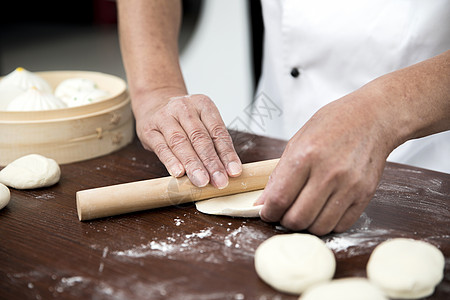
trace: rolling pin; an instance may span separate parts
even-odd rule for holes
[[[229,178],[229,183],[227,187],[223,189],[218,189],[209,184],[201,188],[194,186],[186,176],[175,178],[171,176],[154,179],[133,182],[79,191],[76,194],[77,209],[79,220],[82,221],[139,211],[191,202],[205,199],[261,189],[265,187],[269,177],[279,160],[280,159],[275,159],[243,164],[243,172],[239,177]]]

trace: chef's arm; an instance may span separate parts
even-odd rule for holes
[[[334,230],[341,233],[356,222],[374,195],[384,169],[386,159],[392,150],[405,141],[450,129],[450,50],[435,57],[412,66],[382,76],[359,89],[321,108],[294,136],[289,142],[262,195],[256,204],[264,204],[260,214],[264,221],[277,222],[292,230],[307,230],[320,236]]]
[[[178,37],[181,20],[182,9],[180,0],[119,0],[118,6],[120,44],[136,121],[137,135],[145,148],[154,151],[172,176],[179,177],[186,174],[194,185],[201,187],[209,183],[218,188],[225,188],[228,183],[228,176],[239,176],[242,170],[241,162],[234,149],[231,138],[213,101],[204,95],[188,95],[179,64]]]
[[[380,107],[384,105],[383,114],[386,121],[386,125],[389,126],[393,136],[393,149],[408,140],[422,137],[450,129],[450,50],[425,61],[380,77],[371,84],[382,92],[384,97],[380,99]]]
[[[179,65],[178,42],[178,37],[182,14],[181,1],[177,0],[119,0],[118,4],[119,26],[120,45],[130,91],[134,104],[138,105],[140,101],[146,101],[144,96],[159,89],[169,89],[180,96],[186,94],[186,89]]]

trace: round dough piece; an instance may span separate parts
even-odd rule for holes
[[[30,88],[34,87],[40,90],[48,93],[52,93],[52,88],[48,82],[40,76],[21,67],[18,67],[13,71],[2,78],[0,82],[0,86],[3,87],[7,85],[12,85],[18,87],[24,91],[28,90]]]
[[[1,85],[0,83],[0,110],[6,110],[10,102],[15,98],[25,92],[20,88],[14,85]]]
[[[2,209],[9,203],[10,199],[10,192],[8,188],[4,185],[0,183],[0,210]]]
[[[321,300],[325,299],[342,300],[361,300],[363,295],[365,300],[388,300],[380,289],[364,278],[356,278],[346,278],[333,280],[329,282],[316,285],[306,290],[298,300]]]
[[[384,291],[387,296],[398,299],[413,299],[422,298],[431,295],[434,291],[435,286],[442,280],[445,264],[445,260],[444,256],[440,250],[434,246],[426,242],[417,240],[402,238],[395,238],[382,243],[375,248],[370,257],[367,266],[367,275],[370,280]]]
[[[52,159],[36,154],[30,154],[17,159],[9,164],[3,169],[0,172],[0,182],[10,187],[18,189],[31,189],[50,186],[58,182],[61,174],[59,165]]]
[[[206,214],[223,215],[239,217],[259,217],[259,213],[263,205],[253,205],[258,198],[262,194],[263,190],[259,190],[255,191],[249,192],[226,196],[218,197],[206,200],[196,202],[196,209],[201,212]]]
[[[12,100],[7,107],[6,111],[35,111],[50,110],[59,109],[67,107],[65,103],[61,100],[53,95],[54,94],[44,92],[35,88],[32,88],[27,91],[21,94]]]
[[[313,285],[330,280],[334,275],[336,264],[335,258],[333,253],[322,240],[315,236],[308,234],[293,233],[289,234],[276,235],[263,242],[257,249],[255,253],[255,268],[258,275],[261,279],[274,288],[279,291],[294,294],[300,294]]]
[[[55,90],[55,96],[59,98],[65,102],[69,101],[73,96],[79,92],[86,91],[91,91],[97,89],[96,83],[92,80],[85,78],[71,78],[64,80],[58,84]]]

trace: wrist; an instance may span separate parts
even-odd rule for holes
[[[351,127],[355,129],[368,138],[373,148],[380,155],[387,158],[394,149],[404,142],[406,137],[405,130],[401,127],[402,121],[401,112],[395,104],[396,96],[386,90],[386,86],[382,79],[376,79],[350,94],[340,99],[346,108],[346,112],[347,120],[352,123]]]
[[[187,92],[184,86],[162,86],[164,87],[155,88],[149,89],[151,88],[135,89],[130,91],[132,103],[132,107],[135,115],[138,118],[140,114],[144,114],[153,113],[168,103],[172,97],[185,96]]]
[[[410,117],[407,111],[407,107],[404,107],[406,94],[402,87],[400,82],[396,82],[390,75],[385,75],[369,83],[368,86],[374,94],[372,106],[372,109],[375,113],[375,119],[382,133],[382,138],[385,143],[387,155],[400,145],[409,139],[412,130]]]

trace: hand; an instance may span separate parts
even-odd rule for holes
[[[332,231],[341,232],[349,228],[359,217],[373,196],[383,171],[386,159],[391,150],[391,142],[379,115],[380,109],[376,107],[374,99],[382,95],[364,88],[321,108],[289,142],[262,195],[255,205],[264,203],[260,217],[267,222],[279,222],[290,230],[308,230],[312,233],[322,235]]]
[[[137,133],[144,147],[155,152],[158,157],[172,176],[179,177],[186,174],[194,185],[201,187],[206,186],[209,182],[218,189],[225,188],[228,184],[228,176],[234,177],[240,175],[242,171],[242,165],[239,158],[234,149],[232,140],[226,128],[214,103],[206,95],[185,95],[158,90],[140,101],[134,101],[133,108],[136,118]]]

